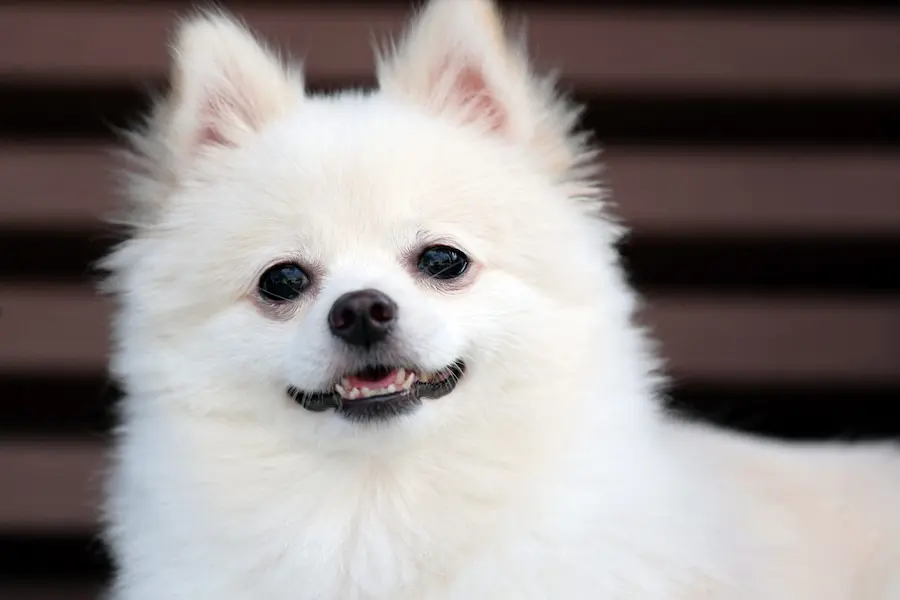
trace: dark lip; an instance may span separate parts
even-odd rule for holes
[[[416,382],[411,389],[391,394],[351,400],[345,400],[336,392],[319,392],[309,393],[292,386],[287,389],[288,395],[303,408],[312,412],[322,412],[333,410],[347,420],[361,422],[385,421],[415,411],[425,399],[437,399],[447,395],[453,391],[464,374],[467,367],[462,360],[458,360],[444,369],[451,371],[450,377],[437,383]]]

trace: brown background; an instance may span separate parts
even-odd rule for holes
[[[584,119],[606,145],[607,176],[619,210],[635,230],[622,249],[634,281],[650,300],[645,318],[656,327],[676,378],[668,402],[729,426],[785,437],[897,436],[900,424],[894,404],[900,397],[900,26],[900,14],[887,3],[863,2],[648,3],[632,2],[531,2],[520,5],[529,18],[533,52],[540,64],[563,69],[565,85],[590,106]],[[96,477],[117,389],[105,376],[107,307],[94,294],[91,264],[116,237],[98,218],[114,204],[108,155],[115,127],[127,125],[146,104],[146,93],[164,84],[165,34],[187,2],[7,2],[0,5],[0,474],[0,598],[91,598],[109,569],[95,534]],[[407,3],[384,0],[365,4],[297,2],[227,3],[268,36],[306,57],[309,79],[317,90],[371,82],[370,34],[396,30]]]

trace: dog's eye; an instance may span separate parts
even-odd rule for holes
[[[258,283],[258,291],[263,298],[272,302],[286,302],[295,300],[310,284],[309,276],[297,265],[292,263],[282,263],[273,266],[266,270],[261,276]]]
[[[444,280],[455,279],[465,273],[469,265],[469,259],[461,251],[448,246],[433,246],[424,250],[420,256],[417,265],[420,271],[431,278]]]

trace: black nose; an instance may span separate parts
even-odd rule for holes
[[[352,346],[368,347],[385,339],[397,317],[398,308],[395,302],[383,293],[373,289],[367,289],[347,293],[338,298],[333,305],[328,317],[329,328],[333,334]]]

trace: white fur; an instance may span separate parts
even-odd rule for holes
[[[594,155],[572,128],[577,113],[530,71],[522,49],[509,42],[487,0],[432,0],[396,48],[380,57],[378,91],[313,97],[304,93],[301,75],[288,70],[239,25],[220,14],[203,14],[182,23],[175,43],[172,91],[133,140],[135,165],[126,216],[133,235],[106,260],[117,305],[112,369],[126,389],[109,487],[107,536],[117,563],[114,600],[231,600],[736,599],[895,600],[900,597],[900,461],[892,448],[790,447],[672,422],[657,410],[654,352],[632,320],[636,298],[623,279],[612,244],[620,232],[602,213],[598,187],[586,167]],[[328,383],[346,360],[325,326],[326,310],[340,293],[374,286],[398,300],[401,318],[397,333],[402,357],[436,369],[461,356],[470,368],[455,392],[393,422],[366,425],[303,410],[286,396],[287,384],[310,390]],[[316,266],[316,286],[286,318],[271,318],[251,299],[261,270],[286,257]],[[477,275],[460,290],[438,290],[413,278],[403,261],[428,240],[452,241],[474,258]]]

